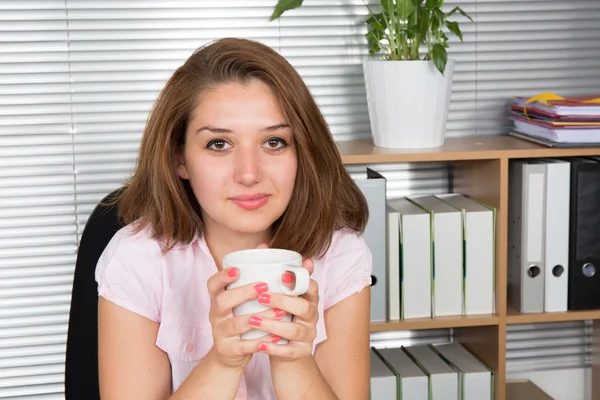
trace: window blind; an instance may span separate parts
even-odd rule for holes
[[[63,390],[64,355],[72,277],[77,243],[75,206],[75,182],[71,128],[72,113],[70,87],[67,22],[65,16],[65,1],[42,2],[0,2],[0,398],[26,398],[30,396],[60,394]]]
[[[361,61],[368,56],[364,22],[368,13],[361,0],[305,0],[303,7],[286,13],[279,21],[267,21],[277,0],[94,0],[0,1],[0,399],[62,399],[65,342],[72,277],[78,240],[92,207],[107,193],[120,186],[132,169],[148,111],[167,78],[197,47],[222,36],[238,36],[258,40],[276,49],[296,67],[315,96],[337,140],[368,138],[370,133]],[[458,4],[476,20],[473,24],[458,16],[464,36],[463,44],[451,36],[449,56],[457,61],[448,124],[448,136],[505,133],[510,127],[506,107],[510,95],[530,95],[549,90],[564,96],[600,92],[600,25],[600,3],[595,0],[519,0],[451,0],[444,5],[448,10]],[[448,163],[374,165],[389,179],[388,198],[414,193],[443,192],[447,187]],[[549,366],[536,361],[547,350],[533,345],[538,326],[527,325],[509,334],[509,370],[541,369]],[[547,327],[548,335],[589,337],[584,324]],[[578,340],[566,344],[573,350],[559,365],[583,365],[584,346]],[[373,336],[375,343],[395,343],[413,336]],[[354,176],[361,176],[361,165],[348,168]]]

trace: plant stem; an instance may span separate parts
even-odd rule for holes
[[[396,20],[395,9],[394,5],[393,0],[387,0],[388,7],[387,8],[390,15],[389,21],[391,21],[390,28],[390,35],[394,41],[390,42],[392,57],[394,60],[398,59],[400,48],[401,44],[399,40],[398,35],[396,24]],[[386,17],[386,21],[388,20]]]

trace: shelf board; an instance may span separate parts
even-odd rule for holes
[[[404,330],[438,329],[449,328],[498,325],[499,320],[498,315],[475,315],[471,316],[456,316],[429,318],[423,318],[400,320],[380,322],[372,322],[370,325],[370,332],[378,332]]]
[[[553,400],[550,396],[529,380],[521,380],[517,381],[508,381],[506,384],[507,389],[506,392],[506,398],[510,400]]]
[[[600,310],[573,311],[561,312],[536,313],[524,314],[519,312],[513,305],[509,304],[507,308],[507,316],[506,320],[507,324],[522,324],[533,323],[556,322],[588,320],[600,320]]]
[[[338,147],[344,164],[364,164],[398,162],[419,162],[469,160],[478,160],[508,158],[527,158],[585,156],[600,155],[600,147],[590,148],[559,149],[551,148],[506,135],[494,135],[492,136],[474,136],[455,138],[447,138],[442,147],[427,149],[399,149],[376,147],[371,140],[358,140],[338,142]]]

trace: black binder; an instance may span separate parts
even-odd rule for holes
[[[569,262],[568,310],[579,310],[600,309],[600,160],[589,158],[572,158],[571,163],[571,190],[569,246]]]

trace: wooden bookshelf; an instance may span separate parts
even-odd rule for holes
[[[558,322],[584,320],[600,320],[600,310],[575,311],[559,312],[535,313],[521,313],[511,305],[509,303],[507,311],[506,322],[508,324],[524,324],[535,323]]]
[[[514,400],[553,400],[550,396],[529,380],[522,380],[518,381],[513,381],[507,382],[507,399]]]
[[[596,400],[600,399],[600,320],[595,320],[593,330],[592,353],[592,399]]]
[[[371,141],[365,140],[338,142],[338,147],[344,164],[361,164],[403,162],[421,162],[446,161],[507,159],[522,158],[589,156],[600,156],[600,148],[559,149],[546,147],[510,136],[474,136],[459,138],[448,138],[442,147],[430,149],[420,149],[410,150],[383,148],[375,147]]]
[[[600,310],[529,314],[521,314],[511,305],[507,303],[508,173],[510,159],[553,157],[600,156],[600,148],[558,149],[550,148],[509,136],[478,136],[476,137],[448,138],[443,146],[435,149],[402,150],[375,147],[370,141],[364,140],[337,143],[344,164],[367,164],[446,161],[452,163],[452,191],[465,194],[494,206],[497,210],[496,233],[496,315],[464,316],[416,319],[371,323],[370,332],[452,328],[454,338],[472,352],[495,371],[495,400],[505,400],[507,396],[506,367],[506,325],[565,321],[594,320],[592,400],[600,400]]]
[[[479,315],[475,316],[440,317],[436,318],[419,318],[402,320],[379,322],[371,322],[370,331],[373,332],[408,330],[438,329],[481,326],[498,325],[500,318],[496,315]]]

